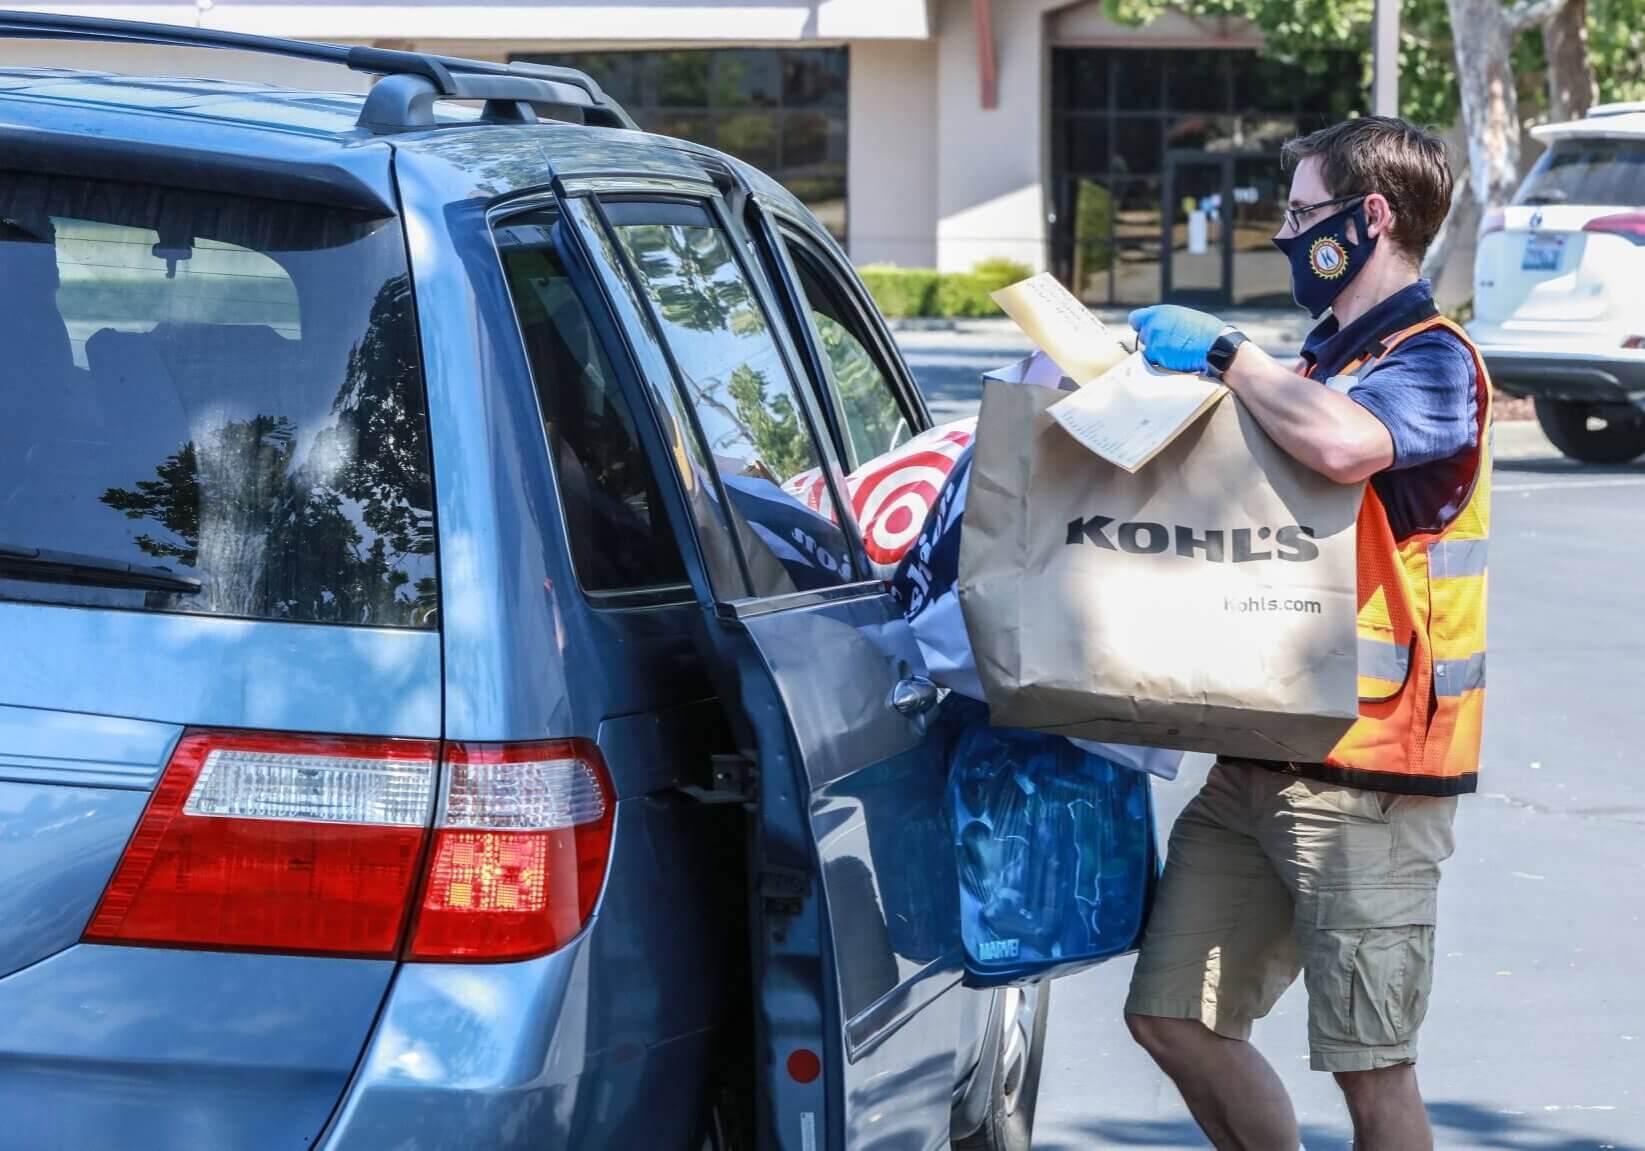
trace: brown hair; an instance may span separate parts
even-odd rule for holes
[[[1421,261],[1449,211],[1453,184],[1446,146],[1437,135],[1400,118],[1368,116],[1348,120],[1288,142],[1281,153],[1289,169],[1308,157],[1321,156],[1323,182],[1332,197],[1380,193],[1388,200],[1394,216],[1390,239],[1413,258]]]

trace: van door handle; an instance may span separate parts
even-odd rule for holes
[[[905,716],[914,717],[929,711],[939,700],[940,692],[936,684],[926,677],[915,675],[900,680],[892,690],[890,702],[892,707]]]

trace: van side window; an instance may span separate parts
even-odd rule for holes
[[[510,219],[495,235],[536,388],[559,489],[574,568],[585,592],[618,592],[688,583],[678,546],[661,506],[654,474],[635,433],[634,418],[588,316],[567,275],[552,238],[556,215],[548,211]]]
[[[785,236],[785,244],[796,268],[818,348],[823,354],[824,366],[830,378],[825,383],[831,403],[841,419],[846,439],[847,467],[852,470],[912,437],[913,429],[887,373],[873,350],[874,342],[862,327],[862,318],[848,301],[849,297],[818,258],[804,246]]]
[[[707,451],[714,461],[727,511],[737,530],[756,596],[771,596],[838,585],[855,579],[849,547],[833,516],[833,503],[811,424],[755,290],[724,231],[705,207],[694,203],[644,203],[623,201],[607,204],[607,213],[673,359]]]

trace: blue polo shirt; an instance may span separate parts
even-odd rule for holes
[[[1450,331],[1434,330],[1407,339],[1369,368],[1346,394],[1385,424],[1394,443],[1394,464],[1370,480],[1385,508],[1397,540],[1443,529],[1458,514],[1473,485],[1478,431],[1474,363],[1469,349]],[[1422,279],[1380,302],[1343,328],[1333,316],[1316,327],[1306,339],[1301,354],[1324,382],[1389,335],[1436,313],[1430,283]]]

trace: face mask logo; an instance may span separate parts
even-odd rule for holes
[[[1335,237],[1327,236],[1316,240],[1310,250],[1309,257],[1310,265],[1314,273],[1322,279],[1331,280],[1337,279],[1346,273],[1348,265],[1348,255],[1344,247]]]

